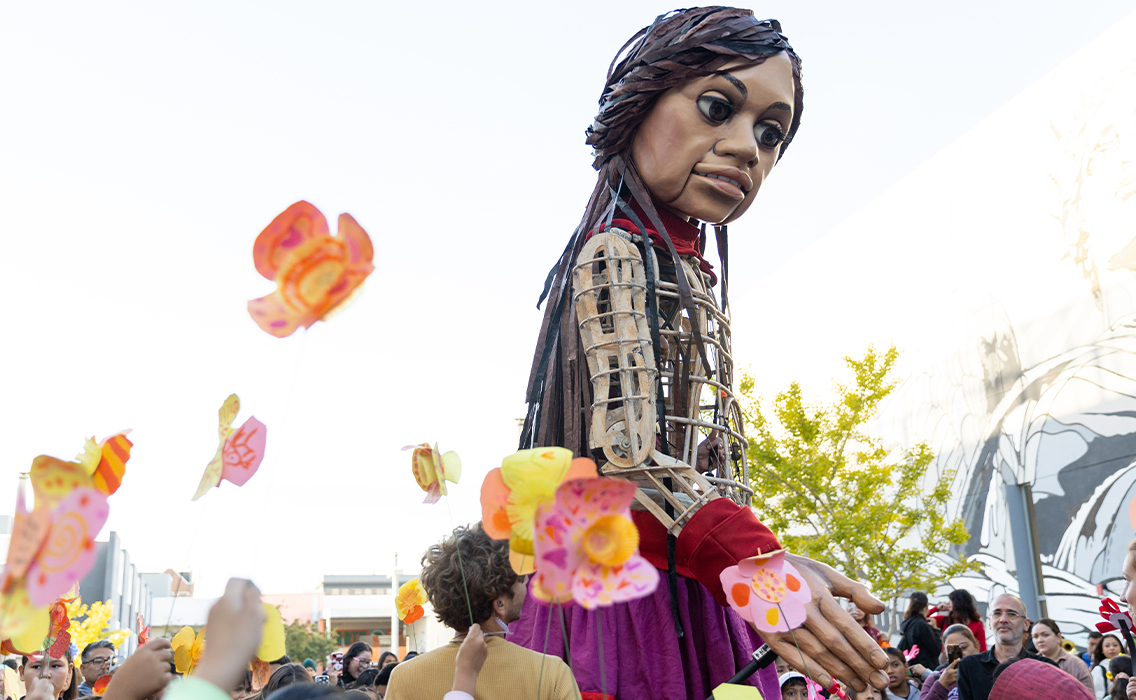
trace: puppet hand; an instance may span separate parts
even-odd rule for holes
[[[725,446],[720,434],[715,432],[712,436],[699,444],[696,460],[696,468],[699,473],[706,473],[715,471],[718,467],[726,462]]]
[[[834,676],[860,692],[870,684],[881,690],[888,686],[888,677],[881,672],[887,666],[887,656],[878,645],[833,597],[838,596],[852,599],[858,608],[869,614],[878,614],[884,612],[884,605],[872,596],[864,585],[850,580],[827,565],[789,553],[786,558],[803,576],[813,595],[811,603],[806,606],[807,616],[804,627],[791,632],[759,633],[774,652],[802,673],[809,675],[826,689],[832,687]]]
[[[453,690],[466,692],[470,695],[474,695],[477,677],[488,655],[487,643],[479,625],[474,623],[469,629],[466,636],[459,649],[455,662],[455,676]]]
[[[210,610],[207,622],[206,644],[202,661],[195,675],[213,684],[227,693],[234,689],[240,681],[259,647],[265,621],[265,613],[260,601],[260,590],[250,581],[234,578],[229,580],[224,595]]]
[[[105,693],[104,700],[143,700],[159,695],[173,678],[171,664],[173,655],[170,640],[160,638],[152,640],[139,648],[115,673],[112,680]]]

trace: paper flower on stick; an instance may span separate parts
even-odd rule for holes
[[[722,571],[720,579],[730,605],[742,618],[753,623],[758,630],[764,632],[782,632],[797,628],[806,621],[806,606],[811,600],[811,591],[798,570],[786,560],[784,550],[771,553],[746,559]]]
[[[100,697],[105,694],[106,689],[109,685],[114,676],[108,674],[98,678],[92,687],[94,695]]]
[[[408,581],[400,587],[396,599],[396,605],[399,619],[409,625],[414,623],[424,615],[423,605],[427,602],[427,597],[417,578]]]
[[[426,442],[418,445],[405,446],[402,450],[412,450],[412,469],[416,482],[428,495],[423,502],[429,504],[436,503],[447,491],[445,482],[458,483],[461,472],[461,460],[456,452],[450,451],[441,454],[436,445],[432,448]]]
[[[1104,598],[1099,609],[1100,614],[1107,621],[1096,623],[1097,629],[1103,633],[1122,630],[1121,625],[1125,625],[1130,630],[1134,629],[1133,621],[1131,616],[1128,612],[1122,611],[1117,602],[1109,598]]]
[[[197,490],[192,500],[197,500],[214,487],[219,487],[221,480],[227,480],[238,486],[242,486],[256,473],[264,456],[266,444],[266,426],[251,415],[240,428],[233,430],[232,425],[240,409],[240,403],[237,394],[232,394],[225,401],[219,411],[219,445],[215,454],[207,466]]]
[[[106,494],[96,488],[76,488],[53,509],[51,529],[42,548],[28,567],[26,581],[28,593],[33,606],[45,606],[64,594],[83,578],[92,567],[96,557],[95,538],[107,520],[109,510]]]
[[[535,576],[532,588],[533,595],[545,602],[578,602],[588,610],[643,597],[654,591],[658,582],[657,570],[638,553],[638,531],[630,516],[630,505],[637,487],[634,483],[608,478],[586,478],[566,481],[555,491],[555,502],[538,504],[535,519]]]
[[[71,645],[70,622],[64,601],[57,600],[51,607],[49,614],[50,628],[45,644],[51,657],[58,658],[64,657]]]
[[[317,208],[304,200],[292,205],[272,221],[257,237],[252,254],[257,272],[278,285],[273,294],[248,302],[248,311],[260,328],[274,337],[290,336],[300,325],[306,328],[325,318],[348,300],[373,270],[373,248],[369,236],[349,214],[340,214],[338,236],[330,236],[326,218]]]
[[[482,527],[492,539],[508,539],[510,543],[510,560],[515,572],[521,575],[533,573],[533,534],[536,511],[539,504],[552,502],[560,484],[569,479],[596,478],[596,464],[589,458],[573,458],[571,451],[560,447],[546,447],[519,451],[504,459],[501,467],[490,471],[484,480],[481,491]]]
[[[196,636],[191,628],[187,626],[181,629],[170,642],[173,649],[175,666],[178,672],[190,676],[203,655],[205,643],[205,630],[204,626]]]
[[[911,648],[903,652],[904,657],[907,663],[909,663],[919,655],[919,649],[918,645],[913,645]]]
[[[150,626],[145,624],[144,616],[140,613],[137,616],[138,646],[142,646],[150,641]]]

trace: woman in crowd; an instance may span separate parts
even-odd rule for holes
[[[871,638],[882,646],[889,646],[886,635],[878,629],[874,627],[873,617],[857,607],[855,603],[849,602],[849,612],[852,617],[864,630]]]
[[[952,590],[949,596],[950,606],[941,624],[942,629],[954,625],[965,625],[970,629],[978,643],[979,653],[987,650],[984,623],[977,610],[976,603],[972,595],[965,589]]]
[[[311,683],[312,679],[306,668],[300,664],[290,663],[281,666],[273,672],[259,694],[260,700],[266,700],[272,693],[281,688],[297,683]]]
[[[388,665],[398,663],[398,657],[393,651],[386,651],[381,654],[377,666],[380,669]]]
[[[1112,678],[1110,693],[1110,700],[1125,700],[1127,687],[1132,675],[1133,668],[1131,657],[1124,655],[1120,655],[1111,660],[1109,667]]]
[[[347,687],[356,681],[360,673],[370,666],[372,658],[372,648],[367,644],[361,641],[353,643],[344,655],[342,662],[342,673],[336,674],[330,669],[328,673],[329,679],[333,685],[337,683],[340,687]],[[334,675],[338,675],[338,680],[332,680]]]
[[[47,655],[47,668],[44,667],[44,653],[22,657],[21,673],[27,692],[26,700],[75,700],[78,696],[78,675],[74,666],[70,648],[67,648],[62,656],[58,657]]]
[[[902,637],[899,647],[902,652],[918,647],[918,654],[909,662],[913,665],[917,664],[927,668],[936,668],[942,648],[942,643],[938,631],[932,627],[926,618],[928,611],[928,599],[925,593],[918,591],[912,594],[901,628]]]
[[[1109,673],[1108,662],[1122,653],[1122,646],[1118,638],[1112,634],[1106,634],[1102,638],[1093,655],[1093,665],[1090,671],[1094,688],[1093,692],[1095,697],[1102,700],[1108,697],[1110,683],[1108,677]]]
[[[930,675],[923,684],[921,689],[920,700],[946,700],[953,690],[957,687],[959,659],[955,659],[943,668]],[[953,624],[946,629],[943,637],[944,645],[948,649],[953,646],[960,647],[963,658],[980,653],[976,637],[968,626],[960,624]]]
[[[1063,639],[1057,623],[1048,618],[1042,618],[1035,623],[1031,632],[1032,640],[1038,653],[1056,662],[1059,667],[1082,683],[1091,692],[1095,692],[1093,681],[1089,674],[1088,669],[1082,661],[1062,648]]]

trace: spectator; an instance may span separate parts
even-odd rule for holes
[[[849,612],[852,617],[864,630],[867,635],[882,646],[888,646],[886,635],[878,629],[874,627],[872,617],[868,614],[856,606],[854,602],[849,602]]]
[[[392,673],[386,696],[387,700],[437,700],[452,690],[469,693],[469,672],[475,664],[459,667],[458,662],[476,658],[476,652],[485,651],[484,666],[473,680],[479,697],[535,697],[539,700],[560,700],[579,698],[579,691],[570,670],[562,660],[526,649],[503,639],[507,624],[518,619],[526,594],[526,579],[515,574],[509,561],[508,542],[491,540],[478,524],[470,528],[460,527],[439,544],[431,547],[423,557],[419,580],[439,620],[457,633],[450,644],[399,664]]]
[[[78,675],[74,670],[71,651],[68,647],[61,657],[47,656],[47,669],[43,665],[43,653],[22,657],[21,674],[27,690],[26,700],[75,700],[78,696]]]
[[[420,654],[416,651],[409,651],[403,658],[402,662],[408,661],[418,656]]]
[[[849,688],[851,692],[850,698],[853,700],[884,700],[884,696],[882,691],[870,685],[868,685],[865,690],[857,692]]]
[[[958,667],[958,700],[988,700],[994,683],[993,674],[1000,664],[1020,658],[1034,659],[1056,666],[1047,658],[1029,653],[1023,646],[1025,630],[1029,627],[1029,620],[1021,600],[1011,594],[1003,594],[994,600],[994,606],[990,613],[990,619],[995,640],[993,645],[984,652],[962,659]]]
[[[104,696],[105,700],[143,700],[160,698],[168,685],[174,677],[172,666],[173,651],[170,640],[158,638],[152,640],[137,648],[134,653],[123,665],[117,668]]]
[[[905,618],[901,626],[902,637],[898,648],[903,652],[918,647],[918,654],[912,659],[912,663],[927,668],[937,667],[942,645],[938,631],[932,627],[926,618],[928,611],[928,600],[925,593],[918,591],[911,595]]]
[[[1046,661],[1032,658],[1017,659],[998,667],[999,674],[989,693],[989,700],[1090,700],[1091,694],[1075,679]]]
[[[398,662],[387,664],[380,669],[374,685],[379,698],[381,699],[385,697],[386,690],[390,680],[391,675]]]
[[[957,624],[966,625],[974,635],[978,643],[980,653],[987,650],[984,622],[978,612],[974,597],[966,589],[956,589],[949,594],[949,607],[941,625],[942,629]]]
[[[1127,694],[1126,690],[1133,673],[1133,666],[1131,657],[1124,655],[1120,655],[1110,661],[1110,672],[1112,676],[1112,682],[1110,690],[1110,696],[1111,700],[1126,700]]]
[[[1092,657],[1100,643],[1103,636],[1102,633],[1096,630],[1091,630],[1088,635],[1087,650],[1081,656],[1087,667],[1091,667],[1093,663]]]
[[[345,687],[355,682],[362,671],[371,665],[372,649],[366,642],[358,641],[351,645],[342,658],[342,672],[337,672],[333,669],[328,669],[329,684]]]
[[[273,672],[259,694],[260,700],[266,700],[271,694],[280,689],[296,683],[311,683],[312,679],[305,667],[298,664],[289,663],[282,665]]]
[[[809,696],[808,687],[808,682],[803,674],[793,671],[785,674],[779,677],[781,693],[781,700],[808,700]]]
[[[1035,647],[1040,654],[1057,663],[1058,667],[1081,682],[1090,692],[1094,692],[1094,685],[1087,669],[1080,659],[1074,656],[1062,648],[1062,637],[1057,623],[1048,618],[1042,618],[1033,625],[1032,638]]]
[[[377,665],[380,669],[388,665],[398,663],[398,657],[394,652],[386,651],[381,654]]]
[[[903,653],[899,649],[888,647],[883,650],[888,654],[888,664],[886,672],[890,683],[884,692],[884,697],[888,700],[919,700],[919,685],[909,677],[909,668]],[[925,671],[924,667],[918,667]]]
[[[269,673],[271,674],[284,665],[293,663],[289,655],[285,654],[285,655],[273,661],[269,662]]]
[[[940,670],[930,675],[924,682],[921,689],[920,700],[946,700],[957,686],[958,668],[961,659],[955,659]],[[972,632],[967,626],[957,624],[947,627],[944,636],[944,646],[948,649],[953,646],[959,646],[964,658],[979,653],[977,641]],[[958,698],[956,690],[954,697]]]
[[[313,659],[309,658],[304,658],[303,665],[310,677],[314,679],[317,674],[318,676],[318,670],[316,664]]]
[[[1093,692],[1095,697],[1099,700],[1109,697],[1109,681],[1108,676],[1109,666],[1108,662],[1120,655],[1122,648],[1119,638],[1112,634],[1106,634],[1101,639],[1092,657],[1092,666],[1090,673],[1094,687]]]
[[[82,682],[77,689],[80,696],[94,696],[93,687],[99,678],[110,673],[111,664],[116,652],[115,646],[108,640],[99,640],[86,645],[81,654],[81,662],[80,670],[82,674]]]

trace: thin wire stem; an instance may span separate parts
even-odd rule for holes
[[[596,623],[601,681],[601,695],[603,700],[607,700],[606,683],[603,643],[602,616],[602,611],[596,609]]]
[[[460,538],[455,540],[455,545],[459,560],[459,569],[461,573],[464,593],[467,604],[467,609],[469,614],[471,626],[476,623],[473,617],[469,594],[469,590],[464,571],[464,564],[462,560],[461,551]],[[456,529],[453,524],[453,519],[449,504],[448,493],[444,498],[452,529]]]
[[[805,674],[809,679],[811,681],[816,682],[810,670],[803,651],[800,647],[797,641],[792,627],[789,628],[791,637],[795,646],[800,654],[802,663],[805,667]],[[780,603],[777,603],[778,610],[783,620],[787,620],[785,616]],[[787,621],[786,624],[788,626]]]

